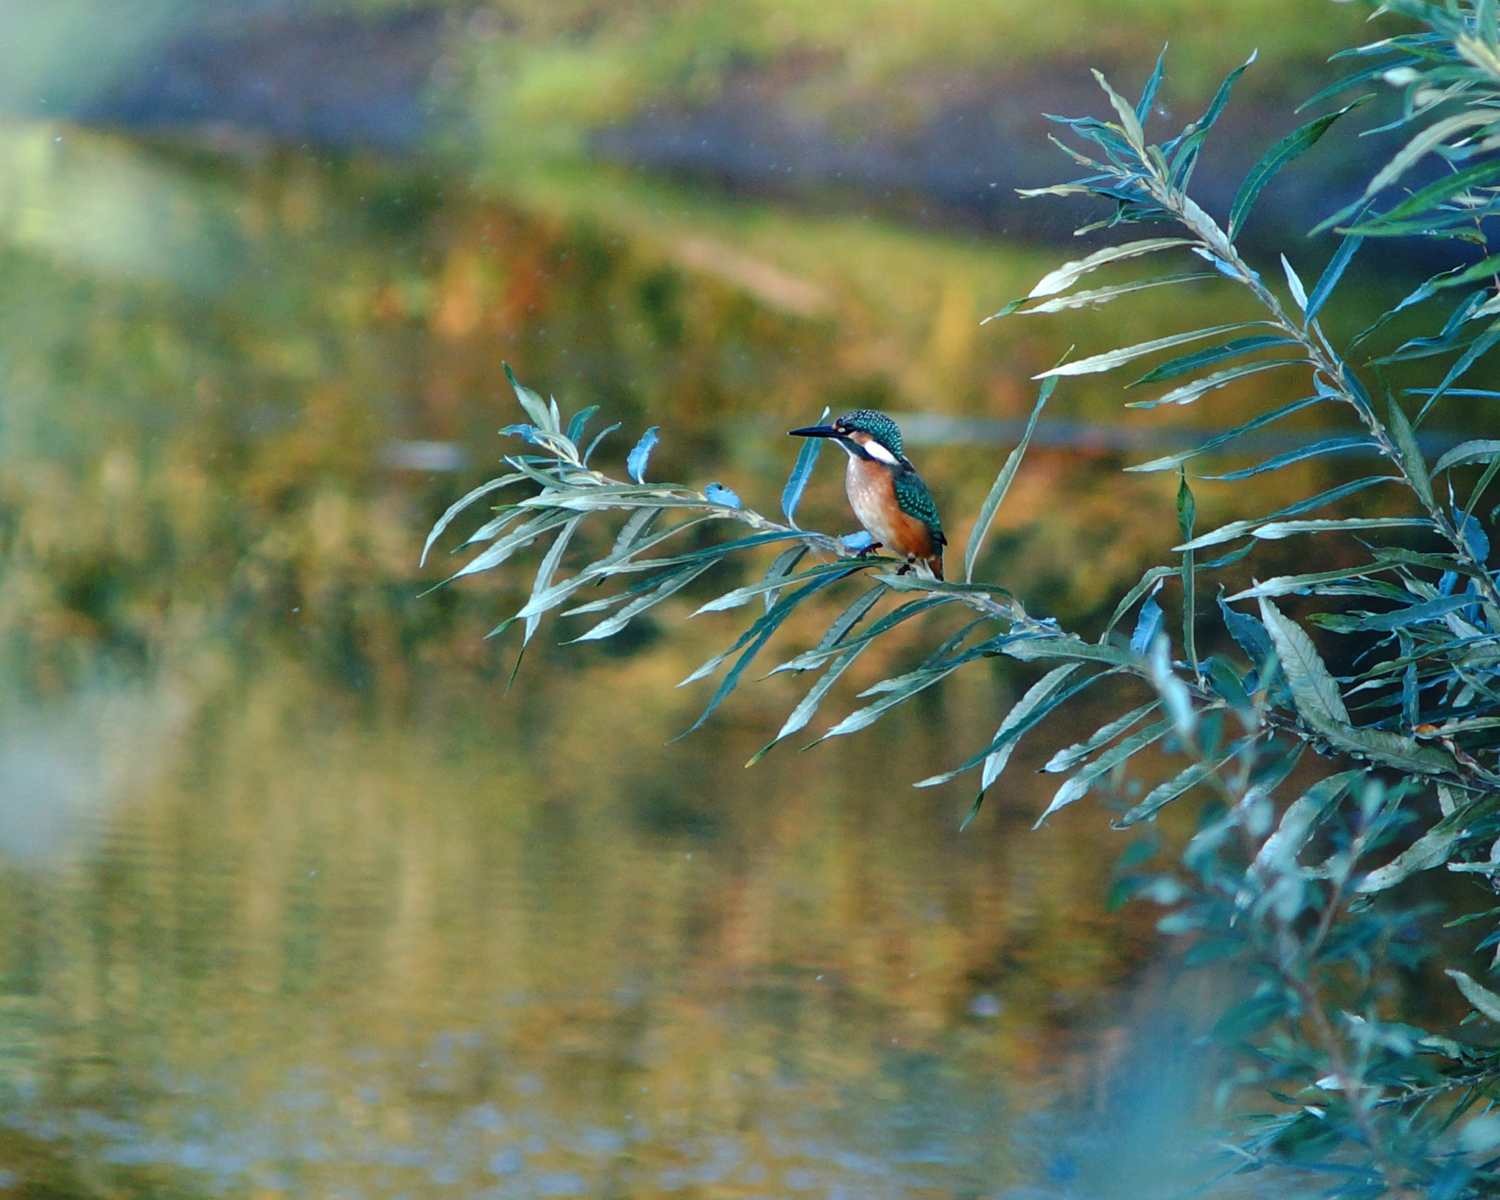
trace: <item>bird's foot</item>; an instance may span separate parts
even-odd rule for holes
[[[858,551],[856,555],[857,558],[866,558],[873,554],[882,548],[883,544],[878,542],[872,542]]]
[[[897,575],[904,575],[913,569],[916,561],[915,557],[908,557],[904,564],[896,572]]]

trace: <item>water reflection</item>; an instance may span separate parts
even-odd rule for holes
[[[969,795],[905,789],[992,731],[1021,676],[959,678],[858,740],[741,769],[791,704],[781,677],[751,689],[688,742],[664,744],[691,722],[702,697],[671,686],[722,644],[728,626],[706,618],[663,640],[643,621],[631,641],[593,648],[536,646],[508,692],[514,646],[485,640],[518,582],[483,578],[425,596],[413,562],[430,520],[500,452],[493,430],[511,417],[500,360],[574,404],[605,403],[625,422],[669,427],[654,465],[667,474],[728,479],[750,502],[773,504],[787,465],[790,418],[863,399],[957,415],[1013,416],[1065,331],[1012,328],[980,341],[970,329],[982,296],[1008,298],[1037,267],[1030,253],[869,225],[669,197],[616,178],[607,220],[594,183],[537,175],[504,199],[363,162],[321,164],[289,153],[237,165],[91,135],[78,160],[38,126],[16,134],[14,193],[53,215],[100,213],[89,236],[34,234],[21,199],[0,220],[3,391],[0,751],[1,1188],[48,1183],[65,1194],[949,1196],[1092,1194],[1086,1155],[1028,1116],[1060,1096],[1108,1115],[1110,1047],[1128,1044],[1125,993],[1151,953],[1148,914],[1101,912],[1115,838],[1083,810],[1034,835],[1036,745],[971,833],[954,832]],[[1012,583],[1046,609],[1089,616],[1175,534],[1170,481],[1105,479],[1095,463],[1054,449],[1019,479],[994,551]],[[957,447],[923,458],[950,513],[974,512],[993,475],[993,453]],[[808,497],[807,519],[848,522],[832,474]],[[1099,418],[1113,395],[1077,390],[1071,414]]]

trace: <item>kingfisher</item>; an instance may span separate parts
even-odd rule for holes
[[[921,563],[937,580],[943,580],[942,548],[947,544],[930,491],[902,452],[902,436],[896,423],[887,415],[871,409],[857,409],[841,416],[831,425],[790,430],[791,436],[832,438],[849,455],[845,478],[846,492],[853,511],[874,542],[864,553],[883,547],[906,560],[898,575]]]

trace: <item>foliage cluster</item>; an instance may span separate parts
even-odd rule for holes
[[[1357,69],[1307,103],[1320,105],[1366,85],[1400,88],[1406,141],[1348,209],[1329,218],[1339,248],[1310,286],[1283,255],[1280,279],[1269,280],[1243,260],[1234,239],[1265,183],[1367,97],[1360,95],[1282,138],[1250,172],[1222,225],[1190,196],[1194,165],[1246,64],[1230,74],[1202,117],[1162,143],[1147,138],[1162,62],[1134,104],[1098,76],[1113,117],[1061,120],[1083,149],[1064,147],[1083,175],[1036,194],[1093,196],[1110,206],[1099,227],[1162,224],[1169,233],[1116,244],[1053,270],[997,317],[1085,309],[1208,275],[1243,293],[1254,315],[1060,363],[1042,374],[1032,426],[1059,382],[1170,354],[1131,384],[1154,392],[1133,406],[1187,405],[1264,372],[1297,372],[1307,394],[1193,448],[1130,469],[1178,473],[1179,557],[1145,573],[1095,640],[1031,614],[1005,587],[973,578],[987,531],[1024,459],[1031,429],[1002,467],[948,583],[896,573],[892,559],[856,554],[860,542],[799,528],[796,508],[822,443],[805,444],[783,495],[781,521],[747,509],[722,484],[700,489],[645,481],[654,429],[634,449],[623,482],[591,468],[584,411],[565,423],[556,404],[515,386],[529,422],[508,428],[536,449],[507,457],[510,472],[462,497],[438,522],[428,548],[467,506],[507,486],[535,485],[466,539],[485,546],[458,574],[489,570],[550,537],[520,621],[528,642],[548,611],[598,618],[576,641],[610,637],[732,556],[778,548],[762,577],[713,598],[698,610],[758,609],[739,640],[690,676],[689,683],[730,665],[698,723],[708,718],[791,614],[842,584],[862,584],[816,644],[774,667],[816,679],[767,748],[805,728],[848,667],[896,626],[945,608],[968,617],[916,667],[875,684],[823,738],[854,733],[966,665],[998,656],[1046,666],[982,747],[923,787],[977,771],[976,811],[1023,736],[1084,690],[1101,683],[1128,708],[1045,765],[1062,779],[1042,819],[1096,789],[1124,796],[1127,773],[1150,777],[1115,823],[1139,827],[1185,796],[1200,800],[1195,834],[1171,856],[1150,836],[1127,855],[1118,892],[1164,905],[1162,931],[1183,937],[1189,961],[1236,961],[1248,969],[1249,993],[1219,1021],[1218,1033],[1243,1051],[1219,1096],[1244,1117],[1230,1170],[1273,1168],[1311,1173],[1330,1196],[1491,1196],[1500,1185],[1500,1063],[1492,1047],[1409,1024],[1400,985],[1430,952],[1432,916],[1395,897],[1398,885],[1439,868],[1495,890],[1500,876],[1500,597],[1482,504],[1500,469],[1500,440],[1467,440],[1429,462],[1420,433],[1434,411],[1500,397],[1458,384],[1500,337],[1500,256],[1489,254],[1487,221],[1500,204],[1500,1],[1389,0],[1412,31],[1345,52]],[[1379,464],[1374,471],[1260,517],[1199,531],[1188,468],[1235,450],[1236,440],[1316,405],[1342,412],[1347,428],[1318,442],[1203,479],[1244,480],[1305,459],[1359,451]],[[1318,319],[1363,243],[1392,235],[1458,241],[1467,261],[1430,278],[1346,346],[1336,346]],[[1265,541],[1312,538],[1315,570],[1267,579],[1207,601],[1208,585]],[[627,514],[609,551],[565,577],[560,570],[576,530],[611,513]],[[1186,256],[1208,267],[1080,290],[1084,278],[1129,259]],[[1500,1022],[1500,995],[1456,966],[1447,972],[1477,1021]],[[1436,330],[1373,353],[1391,317],[1421,304]],[[1443,365],[1424,388],[1393,389],[1388,373],[1434,359]],[[1211,621],[1229,653],[1200,654],[1199,635]],[[1338,516],[1340,503],[1359,493],[1380,515]],[[1164,596],[1177,597],[1180,619],[1169,631]],[[704,531],[729,523],[738,536],[711,541]],[[1494,925],[1500,908],[1461,917]],[[602,599],[583,599],[608,581],[621,585]]]

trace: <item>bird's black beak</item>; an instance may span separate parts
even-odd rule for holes
[[[839,431],[834,426],[816,426],[790,430],[788,436],[817,437],[840,437]]]

